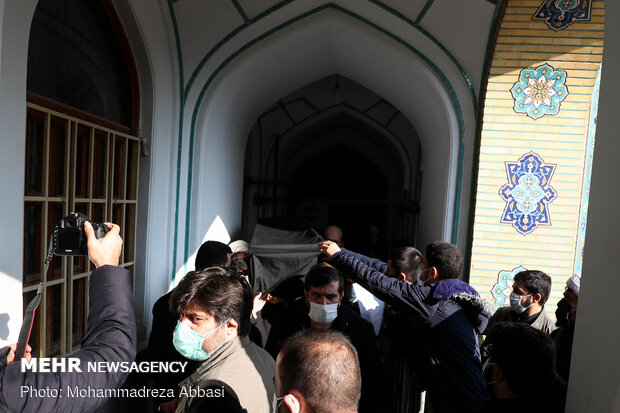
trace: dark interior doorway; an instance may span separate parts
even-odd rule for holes
[[[384,174],[372,161],[348,145],[338,144],[317,153],[311,158],[302,163],[292,172],[288,187],[289,198],[287,210],[290,216],[298,216],[321,232],[328,225],[337,225],[343,228],[345,247],[362,253],[368,252],[369,242],[369,227],[373,224],[379,228],[383,244],[386,244],[385,236],[388,228],[388,208],[387,204],[388,194],[388,186]]]

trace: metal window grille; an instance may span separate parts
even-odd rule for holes
[[[95,222],[113,222],[119,224],[124,242],[120,265],[128,269],[134,278],[136,239],[136,219],[138,192],[138,172],[140,148],[140,138],[28,102],[27,108],[25,192],[24,201],[24,267],[23,283],[24,309],[35,293],[40,281],[51,233],[58,220],[72,212],[81,212]],[[30,342],[34,355],[47,357],[70,354],[78,349],[85,333],[88,314],[88,278],[94,267],[86,257],[55,257],[50,264],[47,276],[47,284],[37,315]]]

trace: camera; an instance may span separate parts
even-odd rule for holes
[[[60,220],[53,230],[53,251],[56,256],[73,256],[88,255],[86,234],[84,232],[84,222],[90,220],[83,214],[73,212]],[[96,238],[103,238],[109,230],[106,224],[91,222]]]

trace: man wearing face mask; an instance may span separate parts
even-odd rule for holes
[[[550,334],[556,327],[552,318],[544,309],[544,305],[548,299],[551,288],[551,277],[541,271],[533,270],[528,270],[516,274],[514,278],[513,290],[510,296],[510,307],[503,307],[498,309],[492,317],[487,327],[488,330],[495,322],[523,322],[530,325],[535,328]]]
[[[484,366],[484,375],[493,397],[483,407],[479,413],[515,413],[519,412],[538,413],[559,413],[565,411],[566,384],[557,373],[555,367],[555,352],[553,342],[549,335],[524,323],[499,322],[489,329],[486,348],[489,357]],[[535,369],[534,375],[531,369]]]
[[[372,325],[366,321],[346,306],[341,305],[344,294],[344,282],[341,272],[324,262],[313,267],[306,276],[304,288],[306,308],[301,308],[282,322],[272,326],[265,348],[271,354],[276,357],[287,338],[302,330],[309,328],[329,329],[341,332],[351,341],[358,354],[361,368],[362,382],[362,394],[360,402],[360,412],[382,412],[385,404],[377,394],[384,394],[384,386],[381,377],[381,359],[375,334]]]
[[[252,292],[246,281],[236,274],[232,274],[221,268],[212,267],[186,275],[174,290],[170,302],[172,310],[181,315],[173,334],[173,345],[185,358],[202,362],[193,374],[179,385],[180,395],[176,409],[176,413],[209,411],[224,413],[246,411],[250,413],[270,413],[274,391],[275,362],[268,353],[249,340],[250,318],[252,307]]]

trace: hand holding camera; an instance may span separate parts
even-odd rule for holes
[[[120,226],[110,223],[104,224],[108,230],[106,235],[102,238],[97,238],[95,229],[87,220],[84,224],[84,231],[86,235],[87,241],[88,254],[90,259],[95,265],[98,268],[104,265],[109,265],[118,266],[122,249],[122,240],[120,236]]]
[[[56,256],[71,256],[88,255],[97,268],[106,264],[117,266],[120,258],[122,243],[119,226],[111,223],[91,223],[86,216],[80,213],[72,213],[62,219],[54,229],[53,236],[53,251]]]

